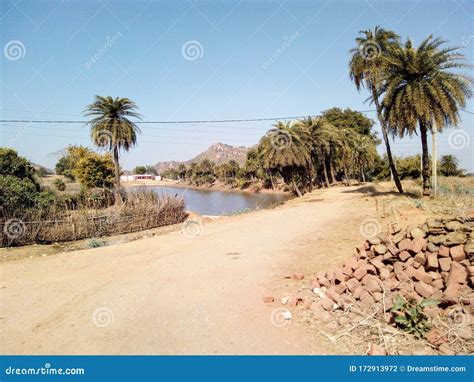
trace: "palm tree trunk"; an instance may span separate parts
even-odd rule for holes
[[[326,185],[329,189],[330,185],[328,175],[328,173],[326,163],[326,159],[324,158],[322,162],[323,166],[323,172],[325,180]]]
[[[333,184],[337,183],[336,182],[334,171],[333,159],[333,155],[332,148],[330,150],[330,154],[328,162],[329,163],[329,167],[331,178],[332,185]]]
[[[295,193],[299,196],[297,197],[302,197],[302,194],[297,185],[294,179],[294,175],[292,175],[292,180],[293,186]]]
[[[396,168],[393,159],[390,145],[386,125],[382,115],[382,111],[381,106],[379,102],[376,90],[374,86],[372,86],[372,98],[376,107],[377,115],[381,127],[383,139],[385,144],[387,156],[389,163],[390,168],[395,184],[400,194],[404,193],[400,179]]]
[[[361,166],[361,174],[362,182],[365,183],[366,181],[364,172],[364,168],[365,167]]]
[[[113,158],[115,170],[115,205],[121,205],[122,201],[119,190],[120,190],[120,173],[119,158],[119,154],[118,147],[114,145],[113,152]]]
[[[275,190],[274,180],[272,175],[272,171],[270,169],[269,174],[270,178],[272,187],[272,190]]]
[[[431,183],[430,180],[430,171],[429,154],[427,138],[427,127],[425,123],[420,121],[419,123],[420,127],[420,133],[422,145],[422,162],[423,196],[429,196],[430,194]]]
[[[118,190],[120,187],[120,175],[119,158],[118,147],[116,146],[114,146],[113,151],[113,158],[115,170],[115,179],[116,189]]]
[[[344,164],[343,169],[343,171],[346,182],[346,185],[349,186],[351,185],[350,182],[348,175],[347,167]]]

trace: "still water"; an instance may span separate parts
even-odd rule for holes
[[[172,195],[183,196],[186,204],[186,210],[195,212],[202,215],[227,215],[247,210],[252,210],[266,208],[288,200],[290,196],[283,194],[249,193],[234,191],[219,191],[195,189],[188,188],[164,187],[152,187],[158,194],[163,195],[167,194]]]

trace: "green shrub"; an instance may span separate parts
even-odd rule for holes
[[[12,175],[0,175],[0,203],[8,212],[18,216],[18,213],[26,209],[35,207],[39,189],[38,185],[34,183],[31,179],[25,178],[21,179]]]
[[[439,305],[437,301],[430,299],[423,299],[419,304],[412,300],[408,301],[404,299],[399,295],[395,301],[391,310],[395,315],[395,324],[403,330],[411,333],[418,338],[423,338],[430,329],[431,327],[428,317],[424,314],[424,310],[426,307]]]
[[[66,188],[66,184],[63,179],[59,178],[56,178],[53,183],[57,190],[58,189],[60,191],[64,191]]]
[[[110,155],[101,155],[93,153],[86,156],[79,161],[74,171],[74,175],[83,187],[88,188],[107,187],[111,187],[114,185],[115,175],[114,165]]]
[[[31,182],[36,183],[36,180],[34,179],[35,171],[34,167],[30,163],[27,159],[19,156],[16,151],[11,149],[5,148],[0,148],[0,174],[5,176],[6,175],[10,175],[22,179],[26,178],[30,180]]]

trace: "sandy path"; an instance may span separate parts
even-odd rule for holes
[[[194,238],[185,238],[180,230],[165,235],[112,246],[4,263],[1,267],[0,295],[1,299],[0,341],[2,353],[25,354],[291,354],[331,352],[312,341],[305,341],[304,328],[293,324],[278,328],[269,319],[278,305],[268,306],[260,300],[278,276],[308,260],[303,258],[311,237],[322,238],[330,226],[343,225],[360,217],[360,193],[338,188],[329,191],[313,193],[275,209],[224,218],[205,224],[201,235]]]

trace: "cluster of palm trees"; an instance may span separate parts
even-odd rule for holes
[[[376,109],[392,177],[399,192],[403,191],[391,150],[389,136],[398,137],[420,133],[422,148],[423,195],[430,195],[430,168],[427,135],[459,123],[459,109],[465,106],[466,99],[472,96],[471,81],[467,76],[451,71],[468,66],[463,61],[464,57],[457,47],[443,47],[444,41],[430,36],[415,47],[409,38],[404,44],[395,32],[376,27],[372,30],[362,31],[360,36],[355,39],[356,47],[351,50],[350,77],[359,91],[364,86],[369,92],[369,99]],[[327,114],[317,118],[309,118],[293,122],[277,122],[261,140],[257,148],[251,150],[243,169],[244,177],[269,179],[273,186],[275,177],[280,177],[299,195],[311,189],[316,184],[328,186],[341,177],[347,182],[354,177],[364,180],[369,169],[377,157],[376,149],[377,139],[370,131],[360,131],[360,127],[339,124]],[[119,157],[121,150],[127,151],[136,144],[139,128],[130,118],[141,118],[135,103],[129,99],[96,96],[95,101],[86,108],[86,115],[94,117],[90,122],[92,140],[94,144],[111,152],[115,166],[115,181],[117,190],[120,186],[120,174]],[[235,178],[238,171],[232,163],[229,168],[222,168],[216,174],[212,163],[194,164],[192,169],[177,169],[185,178],[190,170],[194,179],[205,178],[210,180],[218,174]]]
[[[349,184],[351,179],[365,181],[366,175],[370,168],[377,158],[376,145],[378,141],[375,135],[371,130],[372,122],[358,113],[348,109],[344,111],[334,108],[323,113],[320,117],[314,118],[310,117],[294,122],[277,122],[261,140],[256,150],[257,156],[265,173],[269,175],[273,186],[275,177],[281,176],[286,184],[290,185],[294,193],[299,195],[312,190],[313,186],[329,186],[339,180],[344,180]],[[367,131],[363,132],[351,125],[347,117],[353,116],[354,112],[370,126]],[[334,116],[339,117],[339,124],[332,121]]]
[[[459,121],[459,110],[465,106],[466,99],[472,96],[471,81],[468,77],[450,70],[467,67],[458,47],[442,47],[445,41],[429,36],[416,47],[409,38],[404,44],[395,32],[376,27],[372,30],[362,31],[360,37],[356,38],[356,47],[351,51],[350,76],[358,89],[365,86],[370,94],[369,99],[375,106],[380,124],[392,175],[399,192],[403,191],[392,155],[388,138],[389,134],[400,137],[420,133],[422,148],[422,161],[423,195],[430,195],[430,167],[427,137],[428,132],[435,133],[449,126],[456,126]]]

